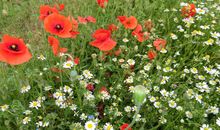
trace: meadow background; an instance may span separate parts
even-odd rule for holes
[[[68,48],[71,54],[80,58],[80,64],[75,69],[79,74],[86,69],[92,72],[100,82],[99,87],[104,86],[108,86],[111,94],[116,96],[115,100],[106,101],[106,111],[117,108],[113,113],[121,112],[122,116],[109,115],[100,120],[100,130],[106,122],[110,122],[116,130],[124,123],[131,123],[134,112],[125,113],[124,109],[127,105],[134,106],[132,99],[132,93],[128,92],[129,85],[124,84],[124,80],[132,73],[125,69],[121,69],[119,65],[110,60],[115,56],[109,56],[106,61],[91,58],[91,55],[95,53],[99,57],[102,53],[88,44],[92,39],[91,34],[98,28],[104,27],[108,24],[113,23],[120,26],[119,33],[114,33],[114,38],[117,39],[117,45],[124,47],[125,53],[121,55],[118,59],[122,58],[126,60],[131,59],[135,59],[136,63],[135,70],[137,74],[147,63],[152,63],[152,69],[146,72],[148,76],[140,76],[138,80],[133,85],[143,84],[147,86],[152,86],[149,90],[146,103],[141,108],[141,117],[144,121],[139,121],[134,125],[133,129],[165,129],[169,130],[176,129],[199,129],[204,124],[209,124],[209,126],[216,130],[220,129],[216,122],[219,117],[219,113],[215,114],[205,113],[209,106],[215,106],[219,109],[219,97],[220,93],[219,88],[220,83],[218,76],[209,75],[204,71],[204,67],[216,68],[220,63],[220,54],[219,45],[213,43],[212,46],[201,44],[211,37],[208,29],[204,31],[206,34],[200,37],[185,37],[182,33],[177,31],[177,25],[185,26],[182,20],[180,2],[191,2],[193,1],[165,0],[109,0],[107,7],[104,9],[100,8],[94,0],[0,0],[0,37],[4,34],[9,34],[15,36],[22,37],[33,55],[33,58],[27,63],[17,66],[11,66],[0,62],[0,105],[8,104],[10,109],[6,112],[0,112],[0,130],[13,129],[74,129],[77,122],[83,123],[81,129],[83,129],[86,120],[81,120],[80,114],[84,113],[92,115],[96,112],[94,105],[89,106],[90,102],[80,100],[75,98],[73,102],[79,107],[79,116],[72,116],[75,114],[71,110],[61,109],[55,105],[54,100],[48,99],[41,109],[33,110],[29,107],[29,103],[43,96],[49,98],[48,94],[53,94],[60,86],[73,84],[70,80],[70,70],[65,71],[62,75],[52,72],[49,68],[54,67],[58,63],[62,64],[59,58],[55,58],[47,41],[48,34],[44,29],[43,24],[39,19],[39,6],[47,4],[52,6],[56,3],[61,3],[65,4],[65,9],[61,12],[66,16],[91,16],[95,17],[97,21],[95,24],[79,25],[80,35],[75,39],[60,39],[62,46]],[[129,31],[124,30],[116,18],[121,15],[130,16],[135,16],[141,24],[146,20],[151,19],[154,24],[153,36],[162,38],[167,40],[167,53],[158,54],[157,58],[152,62],[146,58],[136,58],[136,54],[144,55],[149,48],[148,44],[152,43],[152,39],[143,43],[138,43],[135,38],[131,37]],[[193,24],[190,29],[186,29],[186,33],[191,34],[195,30],[201,30],[198,26],[206,24],[213,24],[212,20],[216,21],[214,28],[211,32],[220,32],[219,17],[218,10],[211,10],[199,21]],[[158,101],[165,102],[174,100],[183,107],[183,111],[178,111],[170,107],[164,103],[164,107],[159,110],[148,100],[153,94]],[[211,92],[204,93],[195,88],[196,83],[200,82],[196,75],[203,75],[207,81],[214,80],[217,84],[211,86]],[[170,92],[175,91],[176,96],[164,99],[157,91],[153,91],[155,86],[160,86],[161,76],[170,76],[169,82],[161,86],[160,90],[165,89]],[[203,105],[192,98],[187,98],[187,91],[192,88],[195,93],[202,95],[204,103]],[[31,117],[33,117],[28,125],[21,123],[25,117],[24,111],[28,109],[32,111]],[[51,122],[47,128],[37,127],[35,123],[41,120]],[[73,87],[76,97],[82,97],[86,90],[76,89]],[[20,92],[23,85],[30,85],[31,89],[28,93],[24,94]],[[196,68],[200,74],[192,73],[185,73],[185,68],[190,69]],[[211,8],[215,3],[219,6],[219,0],[208,2],[204,5]],[[185,111],[189,111],[194,114],[192,119],[185,116]],[[53,91],[50,93],[43,89],[47,86],[53,86]],[[38,60],[39,55],[45,56],[46,60]],[[179,37],[176,39],[172,39],[171,34],[174,33]],[[130,43],[124,43],[122,38],[128,38]],[[101,99],[96,99],[91,104],[98,104]],[[156,69],[158,65],[162,67],[161,72]],[[162,121],[161,117],[166,117],[166,124]],[[198,5],[203,0],[198,0],[194,3]],[[57,77],[62,77],[61,82],[57,81]],[[140,49],[134,51],[137,44]],[[163,68],[168,69],[168,73],[164,72]],[[216,13],[214,17],[207,14]],[[181,78],[182,74],[186,74],[185,78]],[[175,17],[180,22],[175,22]],[[174,68],[171,71],[167,67]],[[79,87],[79,83],[74,84]],[[170,12],[166,12],[167,8]],[[177,52],[181,53],[178,56]],[[110,77],[107,76],[111,73]],[[171,10],[176,9],[176,11]]]

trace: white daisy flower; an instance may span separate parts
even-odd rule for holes
[[[131,107],[129,106],[127,106],[124,108],[125,112],[129,112],[127,113],[131,112]]]
[[[167,103],[169,103],[169,107],[174,108],[177,106],[176,102],[172,100],[171,100]]]
[[[83,72],[83,76],[88,79],[89,79],[93,78],[93,74],[88,70],[84,70]]]
[[[106,123],[104,126],[104,130],[114,130],[113,127],[110,123]]]
[[[39,60],[46,60],[45,56],[41,54],[41,55],[37,57]]]
[[[192,119],[193,117],[192,113],[190,111],[186,111],[185,113],[187,118],[188,118]]]
[[[172,33],[170,34],[172,39],[174,40],[178,39],[177,35],[176,35]]]
[[[214,38],[218,39],[220,37],[220,33],[218,32],[213,32],[215,33],[211,32],[211,36]]]
[[[41,107],[41,103],[38,101],[32,101],[31,103],[30,101],[29,107],[32,108],[36,108],[37,109]]]
[[[196,74],[198,73],[198,70],[194,67],[190,69],[191,73]]]
[[[74,62],[69,60],[69,61],[64,62],[63,64],[63,68],[70,69],[74,66]]]
[[[22,120],[23,124],[28,124],[31,120],[31,118],[30,117],[26,117]]]
[[[25,93],[29,91],[31,88],[31,86],[29,85],[25,86],[23,86],[20,91],[21,93]]]
[[[96,126],[96,123],[92,121],[87,121],[85,124],[85,129],[88,130],[95,130]]]
[[[220,125],[220,118],[219,118],[216,120],[216,123],[219,127]]]
[[[160,108],[161,107],[161,103],[159,102],[154,102],[154,105],[156,108]]]
[[[200,126],[200,130],[211,130],[213,129],[208,126],[210,125],[204,124],[203,124],[201,128]]]
[[[126,43],[130,41],[126,38],[123,38],[122,41]]]
[[[131,59],[127,60],[127,62],[131,67],[131,65],[135,65],[135,60]]]
[[[7,110],[8,110],[9,106],[10,105],[5,104],[5,105],[0,106],[2,112],[3,110],[3,112]]]

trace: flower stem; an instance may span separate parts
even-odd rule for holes
[[[129,125],[125,130],[127,130],[133,126],[136,121],[137,116],[139,113],[141,106],[142,105],[138,105],[137,107],[137,111],[136,111],[132,121]]]

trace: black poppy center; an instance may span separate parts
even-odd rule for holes
[[[17,44],[13,44],[8,48],[11,50],[15,51],[19,51],[19,48]]]
[[[60,24],[59,25],[58,23],[55,27],[55,28],[58,32],[64,29],[63,28]]]
[[[48,11],[47,14],[48,15],[52,14],[53,12],[52,11]]]

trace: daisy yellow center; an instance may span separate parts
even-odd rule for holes
[[[70,67],[72,65],[69,63],[67,63],[66,66]]]
[[[108,125],[110,126],[107,126],[107,130],[111,130],[112,126]]]
[[[92,128],[93,126],[93,124],[88,124],[87,126],[88,128]]]
[[[37,106],[39,104],[37,102],[33,102],[33,106]]]
[[[208,130],[210,129],[206,127],[205,129],[204,127],[204,130]]]

